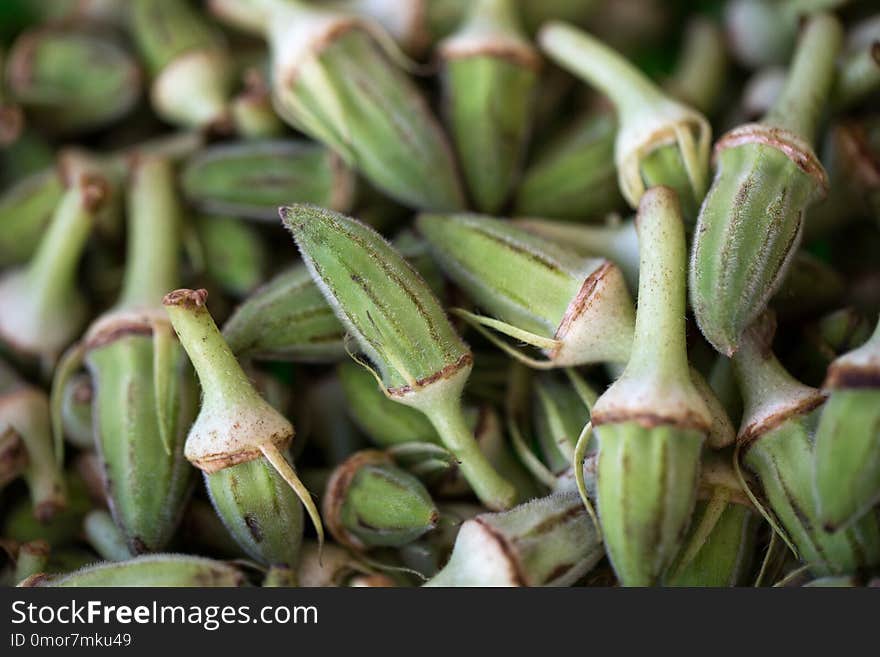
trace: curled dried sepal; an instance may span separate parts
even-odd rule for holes
[[[57,206],[48,229],[31,259],[25,267],[6,272],[0,281],[0,337],[13,351],[27,357],[53,362],[73,338],[86,319],[86,302],[76,285],[76,268],[97,215],[110,194],[108,180],[95,171],[79,170],[72,172],[67,188]]]
[[[355,193],[355,174],[334,152],[320,144],[291,140],[258,140],[236,143],[214,145],[200,151],[188,159],[181,173],[182,192],[188,201],[204,211],[262,220],[276,220],[278,206],[294,202],[307,202],[345,212],[351,208]]]
[[[142,586],[163,587],[236,587],[246,585],[246,579],[238,569],[226,563],[206,558],[175,554],[157,554],[137,557],[126,561],[105,563],[85,567],[74,572],[60,575],[37,574],[18,585],[25,587],[138,587]]]
[[[459,531],[448,564],[428,582],[425,586],[569,586],[590,571],[603,556],[602,543],[577,493],[568,490],[555,492],[545,497],[533,500],[502,513],[482,514],[464,522]]]
[[[203,392],[202,405],[198,416],[190,429],[185,446],[185,455],[188,460],[208,474],[242,463],[265,457],[297,494],[312,519],[319,536],[323,541],[323,530],[319,514],[311,497],[281,452],[289,446],[294,434],[293,426],[257,393],[223,338],[206,307],[207,291],[180,289],[166,294],[163,302],[174,329],[196,370]]]
[[[418,89],[389,57],[387,33],[373,22],[354,15],[293,0],[271,0],[266,29],[272,55],[273,98],[275,106],[282,118],[307,134],[337,151],[348,164],[360,170],[371,183],[405,205],[435,210],[454,210],[463,207],[464,201],[451,150],[444,134]]]
[[[655,187],[642,196],[637,221],[640,249],[640,278],[639,301],[631,356],[621,377],[597,400],[592,410],[592,424],[600,440],[597,473],[598,509],[606,548],[619,580],[625,585],[654,585],[673,561],[681,545],[696,498],[701,449],[712,425],[712,416],[690,377],[685,339],[685,244],[684,227],[675,193],[669,188]]]
[[[687,208],[695,210],[707,189],[711,130],[708,121],[698,112],[667,96],[641,72],[617,53],[586,33],[563,23],[550,22],[541,29],[538,39],[544,51],[559,64],[596,86],[613,101],[618,113],[619,129],[615,145],[615,159],[621,192],[632,207],[636,208],[648,185],[674,185]],[[672,149],[668,155],[661,151]]]
[[[633,322],[632,301],[619,268],[602,258],[585,258],[503,221],[480,215],[423,215],[418,216],[417,225],[444,270],[479,306],[492,314],[494,318],[481,318],[469,313],[460,313],[474,322],[493,328],[544,351],[548,360],[540,361],[519,355],[534,367],[560,367],[607,361],[623,362],[629,353]]]
[[[363,550],[370,547],[385,546],[399,547],[409,543],[436,526],[439,514],[428,492],[416,478],[397,467],[388,454],[374,450],[364,450],[354,454],[334,469],[327,484],[322,501],[323,516],[330,532],[337,541],[355,550]]]
[[[240,357],[305,362],[335,362],[345,357],[344,328],[314,282],[305,266],[297,265],[282,273],[256,290],[238,306],[223,328],[223,335],[233,352]]]
[[[507,508],[515,493],[513,487],[496,473],[480,451],[468,429],[461,412],[461,394],[472,367],[473,359],[471,352],[455,331],[440,304],[420,275],[375,231],[355,220],[333,212],[308,206],[293,206],[280,209],[283,222],[293,235],[310,273],[334,311],[377,371],[377,377],[388,396],[396,401],[416,408],[428,416],[444,443],[460,462],[463,474],[484,503],[493,508]]]

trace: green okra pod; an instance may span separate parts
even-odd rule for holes
[[[869,513],[839,532],[832,534],[826,531],[817,510],[817,495],[813,480],[813,465],[815,457],[815,433],[826,394],[798,382],[778,363],[769,346],[773,330],[772,320],[764,317],[745,333],[742,347],[732,359],[744,399],[745,409],[738,436],[737,458],[756,476],[761,502],[751,493],[754,502],[811,572],[819,576],[850,573],[859,568],[875,566],[880,560],[880,528],[877,517]]]
[[[827,530],[836,532],[870,513],[880,498],[880,321],[873,335],[865,344],[835,359],[829,367],[823,387],[830,395],[822,412],[816,434],[814,473],[818,516]]]
[[[400,547],[415,540],[436,526],[439,514],[431,496],[418,479],[396,466],[388,454],[374,450],[362,450],[354,454],[336,467],[330,477],[322,500],[323,516],[330,532],[338,542],[354,550],[363,550],[373,547],[385,546]]]
[[[241,572],[229,564],[195,556],[172,554],[145,555],[121,562],[107,562],[89,566],[68,574],[53,575],[41,574],[35,575],[22,582],[19,586],[32,587],[216,587],[236,587],[246,585],[246,579]]]
[[[234,217],[222,216],[199,216],[196,221],[196,229],[204,262],[205,272],[210,280],[214,281],[227,293],[235,297],[243,297],[253,290],[263,281],[268,259],[267,249],[258,230],[254,226]]]
[[[19,35],[9,53],[6,74],[10,94],[25,111],[28,119],[48,132],[65,135],[89,131],[106,126],[122,118],[132,110],[141,95],[142,77],[140,69],[131,54],[111,33],[92,27],[76,27],[56,25],[35,28]]]
[[[541,29],[538,38],[541,47],[550,58],[596,87],[611,99],[617,110],[619,129],[616,137],[614,159],[617,167],[620,192],[634,209],[647,188],[656,185],[670,186],[678,193],[685,217],[692,221],[707,189],[711,132],[710,125],[702,114],[668,96],[626,59],[591,35],[560,22],[550,22]]]
[[[492,314],[492,319],[468,315],[471,321],[483,324],[542,350],[548,359],[539,360],[518,356],[533,367],[560,367],[607,361],[625,362],[632,341],[633,305],[620,269],[609,261],[599,258],[585,258],[502,220],[471,214],[451,215],[422,214],[417,218],[417,225],[444,271],[482,309]]]
[[[233,352],[240,357],[263,359],[308,362],[335,362],[345,357],[344,328],[325,299],[304,265],[295,265],[256,290],[236,308],[223,327],[223,335]]]
[[[839,21],[831,15],[816,15],[807,22],[781,96],[760,123],[742,125],[724,135],[716,144],[717,170],[712,186],[700,210],[692,249],[689,282],[691,304],[703,335],[720,352],[730,356],[737,348],[742,331],[764,310],[771,296],[779,287],[801,242],[804,213],[808,205],[827,190],[827,174],[810,146],[833,76],[833,63],[842,37]]]
[[[614,162],[614,153],[617,124],[613,114],[604,112],[583,114],[566,127],[537,153],[534,160],[529,162],[515,191],[514,210],[516,215],[578,221],[600,217],[623,206],[624,202],[617,184],[617,169]]]
[[[663,582],[668,586],[703,586],[724,587],[744,585],[751,572],[760,518],[744,491],[731,465],[729,453],[711,451],[704,454],[701,466],[701,477],[693,521],[684,542],[684,547]]]
[[[222,34],[194,9],[188,0],[168,0],[158,3],[147,0],[134,0],[130,7],[129,26],[132,36],[152,76],[150,95],[151,104],[159,116],[170,123],[185,128],[205,128],[222,132],[230,129],[229,107],[233,74],[232,63]]]
[[[181,186],[184,197],[192,204],[204,211],[261,220],[276,219],[278,206],[292,202],[304,202],[313,203],[344,212],[350,210],[354,200],[355,184],[354,174],[333,151],[319,144],[290,140],[259,140],[214,145],[198,152],[187,160],[181,174]]]
[[[105,493],[112,515],[132,554],[161,551],[170,540],[178,524],[191,487],[192,471],[182,454],[186,430],[195,416],[197,401],[195,379],[160,305],[164,293],[178,285],[182,211],[174,187],[173,164],[164,157],[144,155],[131,159],[127,191],[128,251],[121,295],[116,304],[92,323],[79,345],[71,349],[57,370],[53,384],[53,421],[58,441],[63,432],[65,399],[69,378],[83,361],[91,379],[92,438],[100,456]]]
[[[440,304],[422,278],[403,257],[372,229],[355,220],[330,211],[300,205],[280,209],[282,221],[292,234],[312,276],[336,314],[376,370],[376,379],[391,399],[422,411],[433,424],[445,446],[459,462],[459,467],[479,498],[490,508],[505,508],[512,503],[515,493],[514,487],[496,472],[480,451],[464,420],[461,408],[461,394],[472,368],[473,356],[452,326]]]
[[[627,586],[655,585],[674,560],[682,544],[696,499],[701,451],[714,421],[702,396],[692,382],[688,368],[685,338],[685,272],[686,252],[684,226],[675,192],[667,187],[655,187],[643,195],[636,221],[640,247],[640,283],[632,352],[623,374],[598,400],[591,411],[592,423],[600,442],[597,469],[597,500],[602,532],[608,554],[620,582]]]
[[[447,119],[471,198],[478,210],[492,214],[500,210],[510,193],[519,171],[529,133],[540,62],[539,55],[520,28],[515,0],[476,0],[462,25],[438,45]]]
[[[405,205],[440,211],[462,209],[464,201],[451,150],[444,133],[415,85],[388,55],[388,35],[374,22],[329,7],[310,5],[298,0],[266,0],[264,28],[271,49],[274,104],[280,115],[295,127],[335,150],[351,166],[359,170],[373,185]]]
[[[260,396],[225,342],[206,307],[207,291],[180,289],[166,295],[163,302],[174,329],[196,370],[202,389],[202,403],[198,416],[189,430],[184,452],[190,462],[202,470],[216,510],[232,535],[246,551],[263,562],[295,565],[302,536],[302,508],[295,499],[294,493],[311,517],[321,541],[323,537],[322,523],[314,503],[285,455],[294,435],[293,425]]]

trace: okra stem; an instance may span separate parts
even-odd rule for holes
[[[812,143],[834,77],[837,54],[841,46],[843,35],[839,21],[831,15],[823,14],[814,17],[808,22],[797,48],[783,91],[763,121],[767,125],[788,130]]]

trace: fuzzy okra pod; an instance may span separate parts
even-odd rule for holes
[[[87,163],[78,161],[67,168],[65,175],[65,189],[37,249],[26,265],[6,272],[0,278],[0,340],[6,343],[13,352],[25,358],[40,359],[45,363],[53,363],[64,348],[71,342],[86,320],[87,309],[86,299],[77,286],[76,276],[78,264],[98,215],[111,196],[110,180]]]
[[[375,368],[377,380],[391,399],[422,411],[433,424],[445,446],[458,461],[462,473],[483,503],[493,509],[507,508],[514,501],[514,487],[496,472],[480,450],[464,419],[462,412],[461,394],[473,365],[473,355],[451,324],[439,302],[416,270],[375,231],[355,220],[327,210],[300,205],[280,209],[282,221],[292,234],[311,274],[334,311]]]
[[[130,7],[129,26],[133,38],[152,75],[150,98],[153,108],[162,119],[184,128],[204,128],[223,131],[230,129],[229,107],[232,81],[232,64],[222,34],[193,8],[188,0],[164,0],[158,3],[148,0],[133,0]]]
[[[448,121],[471,199],[479,210],[490,214],[499,211],[510,193],[522,160],[530,127],[534,95],[538,80],[539,56],[520,28],[514,0],[476,0],[462,25],[438,45],[438,53],[441,61],[444,96]]]
[[[503,221],[479,215],[447,215],[423,214],[418,217],[417,225],[444,271],[482,308],[491,313],[494,318],[465,314],[472,323],[489,327],[542,350],[547,360],[532,359],[508,347],[514,355],[535,367],[560,367],[606,361],[623,362],[628,356],[633,334],[633,304],[620,269],[609,261],[599,258],[585,258]]]
[[[518,216],[537,216],[563,220],[582,220],[602,216],[625,205],[617,184],[617,171],[614,161],[614,153],[617,122],[609,111],[581,115],[568,125],[543,148],[539,150],[534,160],[528,164],[516,189],[513,207]]]
[[[238,307],[224,325],[223,334],[230,348],[239,357],[307,362],[335,362],[346,356],[343,341],[345,330],[304,265],[295,265],[259,288]]]
[[[814,474],[817,499],[817,512],[824,528],[835,532],[847,527],[864,515],[869,514],[880,499],[880,321],[873,335],[864,345],[837,358],[829,367],[823,387],[830,395],[822,412],[816,435]]]
[[[434,210],[456,210],[463,206],[464,200],[451,149],[441,128],[418,89],[397,64],[388,50],[390,40],[383,29],[370,20],[324,5],[318,6],[297,0],[260,0],[257,10],[271,50],[274,105],[283,119],[340,154],[346,163],[360,171],[373,185],[405,205]]]
[[[109,32],[94,28],[56,25],[40,27],[24,33],[17,38],[9,54],[6,77],[11,95],[24,110],[28,119],[50,132],[66,135],[92,130],[111,124],[131,111],[140,97],[142,82],[141,72],[130,52]]]
[[[333,151],[320,144],[291,140],[255,140],[242,142],[213,145],[198,152],[186,162],[181,173],[181,184],[184,197],[191,203],[206,212],[226,214],[261,220],[277,219],[277,206],[293,202],[309,202],[343,212],[350,210],[354,200],[355,175]]]
[[[331,475],[322,501],[324,518],[331,533],[337,541],[355,550],[363,550],[371,547],[388,546],[398,547],[408,544],[436,526],[439,513],[430,495],[418,479],[396,466],[388,454],[375,450],[364,450],[354,454],[336,467]]]
[[[804,213],[809,204],[827,191],[827,174],[810,146],[833,78],[835,57],[841,41],[841,26],[835,17],[823,14],[812,17],[806,25],[781,96],[761,122],[742,125],[725,134],[714,146],[718,163],[715,179],[700,210],[692,248],[689,285],[691,302],[698,324],[706,339],[719,351],[729,356],[737,349],[742,332],[766,307],[768,301],[779,287],[801,241]]]
[[[708,451],[703,455],[697,501],[692,522],[682,550],[664,580],[666,586],[736,586],[744,584],[752,566],[760,517],[747,496],[731,465],[729,452]]]
[[[860,568],[876,566],[880,559],[880,524],[872,511],[835,533],[827,532],[817,511],[817,491],[814,485],[815,434],[825,400],[824,394],[797,381],[778,363],[770,348],[773,329],[772,320],[765,315],[744,334],[741,348],[732,359],[745,404],[743,418],[738,437],[737,457],[756,477],[763,504],[753,495],[752,499],[813,574],[820,576],[851,573]]]
[[[157,554],[137,557],[126,561],[100,563],[86,567],[71,573],[58,575],[36,574],[23,582],[18,586],[31,587],[237,587],[247,585],[243,574],[232,566],[223,562],[194,556],[174,554]]]
[[[206,307],[207,291],[180,289],[167,294],[163,302],[174,329],[196,370],[202,389],[202,403],[198,416],[189,430],[184,451],[187,459],[202,471],[215,509],[234,538],[252,557],[268,565],[294,566],[298,558],[303,526],[302,505],[306,508],[322,541],[323,531],[320,517],[313,501],[285,455],[294,435],[293,425],[260,396],[225,342]]]
[[[702,114],[668,96],[632,64],[596,38],[565,23],[550,22],[541,29],[538,39],[543,51],[560,65],[595,86],[613,102],[617,111],[619,128],[616,136],[614,157],[617,168],[620,191],[631,207],[636,208],[646,189],[658,185],[670,186],[677,192],[686,218],[692,221],[707,189],[711,132],[710,125]]]
[[[712,425],[712,414],[689,376],[685,338],[686,280],[686,252],[684,226],[675,192],[668,187],[654,187],[643,195],[636,221],[640,247],[640,283],[632,352],[622,376],[592,406],[592,424],[600,441],[597,469],[597,503],[606,549],[619,580],[626,586],[655,585],[678,555],[696,499],[701,450]]]
[[[134,157],[130,163],[127,193],[128,251],[121,295],[114,307],[94,321],[79,344],[68,352],[57,370],[53,384],[53,421],[58,440],[63,432],[63,409],[69,378],[83,361],[91,379],[92,431],[103,469],[105,493],[111,512],[132,554],[161,551],[172,537],[191,488],[192,472],[182,453],[187,428],[195,416],[198,399],[193,375],[160,304],[165,293],[178,285],[182,210],[175,192],[173,166],[167,158],[145,155]]]

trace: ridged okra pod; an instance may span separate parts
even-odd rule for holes
[[[744,466],[756,476],[759,502],[767,518],[811,572],[819,576],[854,573],[859,568],[875,566],[880,561],[880,527],[876,515],[869,513],[836,534],[827,532],[817,512],[817,496],[813,478],[813,466],[815,455],[815,433],[825,399],[824,393],[797,382],[780,364],[770,349],[773,327],[770,319],[762,318],[745,333],[742,347],[732,359],[746,407],[738,437],[738,454]]]
[[[706,338],[719,352],[730,355],[737,349],[742,332],[757,318],[779,287],[801,241],[805,208],[827,191],[827,174],[810,146],[833,78],[835,56],[841,42],[841,27],[836,17],[818,14],[807,21],[781,97],[761,122],[742,125],[725,134],[715,145],[717,168],[715,178],[699,213],[690,262],[690,297],[698,325]]]
[[[668,586],[700,586],[725,587],[746,585],[753,563],[760,518],[737,478],[731,464],[729,452],[707,451],[703,457],[698,495],[692,523],[684,542],[684,546],[663,582]]]
[[[438,521],[439,513],[430,495],[419,480],[395,465],[390,455],[376,450],[363,450],[356,453],[337,466],[331,474],[322,500],[323,516],[330,532],[337,541],[355,550],[384,546],[398,547],[408,544],[434,528]]]
[[[246,585],[246,579],[240,571],[226,563],[200,557],[174,554],[157,554],[137,557],[126,561],[101,563],[88,566],[72,573],[57,575],[38,574],[27,579],[19,586],[34,587],[218,587],[236,587]]]
[[[617,169],[614,162],[614,153],[617,123],[611,112],[604,111],[596,113],[588,113],[577,118],[542,148],[528,164],[515,191],[513,209],[516,215],[575,221],[597,218],[623,206],[624,202],[617,184]]]
[[[194,9],[188,0],[164,0],[158,3],[151,0],[132,0],[128,27],[152,77],[150,97],[153,108],[162,119],[184,128],[203,128],[227,132],[230,128],[229,107],[233,72],[231,60],[222,34]]]
[[[92,27],[55,25],[33,28],[19,35],[9,53],[6,78],[11,95],[24,110],[29,121],[52,133],[66,135],[82,133],[109,125],[131,112],[141,95],[142,73],[132,55],[112,33]]]
[[[616,52],[589,34],[561,22],[549,22],[540,31],[538,39],[543,51],[560,65],[593,85],[610,98],[616,108],[619,127],[615,143],[615,160],[620,190],[631,207],[636,208],[646,189],[656,185],[670,186],[678,193],[684,215],[689,222],[693,220],[707,188],[711,134],[710,125],[702,114],[668,96],[639,70]]]
[[[389,41],[387,34],[376,23],[352,14],[295,0],[263,0],[263,27],[271,49],[274,105],[282,118],[315,139],[329,146],[380,190],[408,206],[437,210],[456,210],[463,206],[464,200],[451,149],[439,124],[416,86],[393,60],[387,49]]]
[[[293,425],[260,396],[224,340],[206,307],[207,291],[181,289],[168,293],[163,301],[175,331],[195,368],[202,388],[202,405],[186,439],[185,457],[203,471],[207,487],[216,511],[233,537],[246,552],[263,564],[293,567],[297,563],[303,528],[302,507],[297,499],[304,505],[318,531],[319,539],[323,539],[322,523],[314,503],[285,455],[294,435]]]
[[[816,435],[814,472],[817,500],[817,511],[823,526],[829,531],[838,531],[849,526],[863,516],[870,513],[880,499],[880,321],[873,335],[864,345],[837,358],[829,367],[823,387],[830,395],[823,409]]]
[[[354,199],[355,175],[334,152],[320,144],[291,140],[261,140],[213,145],[198,152],[187,160],[181,172],[181,186],[184,197],[201,210],[212,213],[228,214],[257,220],[276,220],[278,206],[293,202],[309,202],[343,212],[350,210]]]
[[[480,450],[464,419],[462,412],[461,394],[473,365],[473,355],[451,324],[439,302],[416,270],[375,231],[355,220],[333,212],[308,206],[293,206],[280,209],[283,223],[291,232],[315,282],[375,371],[377,380],[389,398],[422,411],[433,424],[445,446],[455,457],[464,476],[483,503],[493,509],[508,508],[516,495],[513,486],[495,471]]]
[[[456,215],[423,214],[418,217],[417,225],[444,271],[477,305],[493,317],[466,315],[474,324],[486,326],[542,350],[547,358],[540,360],[519,356],[534,367],[560,367],[607,361],[624,362],[629,354],[633,328],[633,304],[620,269],[609,261],[599,258],[585,258],[502,220],[479,215],[462,214]]]
[[[592,423],[600,442],[597,470],[597,503],[606,549],[619,580],[626,586],[655,585],[675,559],[683,542],[697,495],[701,450],[712,425],[712,415],[690,378],[685,341],[686,273],[686,252],[684,226],[676,196],[672,189],[658,186],[644,193],[637,218],[641,260],[638,305],[632,352],[623,374],[598,400],[592,410]]]
[[[498,212],[506,200],[518,175],[531,125],[531,118],[540,62],[539,55],[520,28],[515,0],[476,0],[462,25],[438,45],[447,119],[470,196],[478,210],[492,214]]]
[[[161,551],[171,538],[177,526],[192,484],[192,470],[182,455],[184,440],[198,403],[194,375],[160,305],[165,292],[178,286],[182,211],[174,187],[174,166],[164,157],[145,155],[133,157],[129,165],[127,194],[128,250],[121,295],[115,306],[94,321],[77,347],[71,349],[57,370],[53,386],[53,420],[58,434],[63,433],[63,407],[68,378],[83,361],[91,379],[92,431],[103,469],[105,493],[111,512],[132,554]]]

